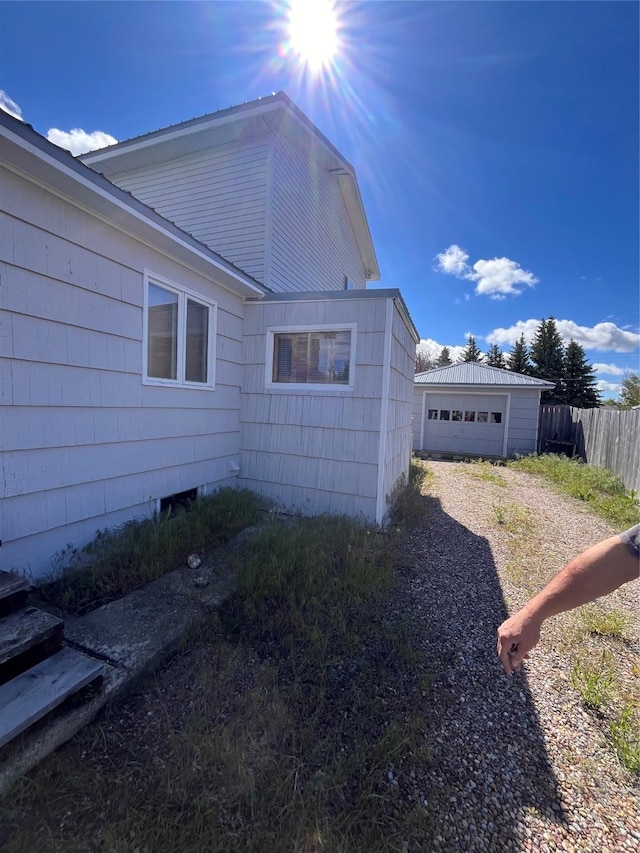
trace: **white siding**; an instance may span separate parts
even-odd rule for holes
[[[276,135],[274,147],[271,224],[271,252],[267,285],[277,292],[335,290],[345,290],[345,274],[352,280],[356,290],[366,286],[365,270],[337,178],[318,162],[313,149],[304,150],[290,138],[281,133]]]
[[[530,390],[525,389],[519,390],[513,389],[511,393],[511,399],[509,421],[509,428],[507,440],[507,456],[513,456],[517,454],[524,455],[535,453],[537,449],[537,436],[540,406],[540,391],[536,389]]]
[[[276,292],[345,290],[345,275],[351,279],[356,290],[366,286],[365,270],[337,178],[319,162],[313,147],[305,150],[282,131],[266,135],[222,145],[167,161],[115,174],[112,180],[125,189]]]
[[[249,274],[264,282],[265,230],[267,198],[268,142],[266,132],[264,136],[222,145],[162,163],[154,164],[117,175],[113,180],[128,191]]]
[[[241,483],[276,500],[282,507],[308,515],[324,512],[345,513],[375,520],[377,499],[384,342],[387,298],[330,299],[319,301],[248,303],[245,307],[244,372],[241,405]],[[353,388],[336,391],[313,391],[265,388],[266,328],[272,326],[320,325],[324,323],[357,323],[356,359]]]
[[[242,341],[242,300],[216,284],[14,174],[0,170],[0,274],[1,430],[0,479],[3,488],[0,521],[3,568],[29,569],[36,576],[51,569],[51,556],[71,543],[81,545],[98,530],[153,511],[155,499],[202,485],[209,489],[237,479],[230,472],[230,462],[239,458],[239,419]],[[218,302],[216,390],[168,388],[141,385],[143,272],[146,267]]]
[[[387,504],[393,493],[396,486],[403,476],[408,477],[411,451],[411,418],[413,399],[413,380],[415,365],[415,338],[398,306],[394,306],[390,358],[390,375],[384,472],[383,494]]]

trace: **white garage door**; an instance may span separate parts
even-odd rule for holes
[[[425,399],[422,450],[479,456],[503,456],[507,395],[439,394],[427,394]]]

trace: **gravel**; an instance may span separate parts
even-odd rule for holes
[[[513,612],[528,596],[510,581],[509,564],[516,550],[534,589],[583,549],[615,532],[607,523],[589,514],[579,502],[557,494],[541,480],[506,467],[494,469],[502,484],[480,478],[477,465],[431,461],[434,481],[429,486],[429,517],[424,526],[408,535],[401,581],[394,607],[412,614],[419,624],[420,650],[434,678],[425,702],[426,738],[432,750],[431,761],[393,769],[393,778],[421,803],[428,816],[429,836],[406,839],[405,850],[462,851],[574,851],[578,853],[640,850],[640,792],[637,779],[622,768],[605,737],[605,725],[585,710],[569,681],[572,663],[563,641],[572,616],[565,613],[546,624],[541,641],[521,675],[504,677],[495,652],[495,631],[506,615],[505,599]],[[613,594],[607,604],[627,610],[635,619],[627,641],[615,646],[626,693],[638,699],[637,677],[640,660],[638,582]],[[525,543],[496,522],[494,506],[516,505],[530,509],[533,528]]]
[[[400,539],[397,582],[388,602],[372,604],[370,624],[389,626],[401,649],[409,648],[406,661],[391,653],[388,631],[371,631],[366,645],[327,670],[328,688],[324,711],[328,737],[342,737],[340,752],[346,754],[364,740],[379,745],[389,729],[405,733],[419,720],[418,729],[377,775],[370,806],[379,827],[378,843],[368,843],[366,853],[411,853],[519,851],[585,853],[640,851],[640,780],[622,768],[606,736],[608,720],[587,712],[569,681],[577,646],[572,613],[550,619],[523,673],[508,679],[494,652],[496,629],[509,611],[517,609],[529,596],[523,587],[537,589],[578,552],[615,532],[577,501],[557,495],[544,481],[509,468],[490,468],[464,463],[428,462],[434,477],[426,489],[424,521]],[[132,792],[134,776],[159,786],[171,757],[170,744],[194,711],[203,712],[201,692],[217,725],[242,714],[242,697],[276,664],[246,645],[219,647],[213,660],[208,645],[196,643],[69,744],[56,756],[71,777],[113,780],[113,795],[96,810],[93,791],[46,799],[51,843],[23,849],[102,850],[104,826],[118,818],[123,789]],[[625,642],[595,638],[581,639],[585,653],[615,655],[622,692],[639,700],[640,644],[639,582],[610,595],[606,605],[629,612],[634,620]],[[16,824],[29,827],[35,809],[42,810],[38,784],[50,785],[46,761],[37,782],[28,782],[11,815]],[[530,526],[525,536],[498,522],[495,507],[530,510]],[[241,810],[222,782],[215,790],[223,821],[234,821]],[[335,791],[336,810],[348,811],[361,786],[353,777],[353,790]],[[218,671],[214,695],[199,689],[199,672]],[[300,783],[313,787],[315,768],[301,765]],[[78,843],[61,843],[71,825]]]

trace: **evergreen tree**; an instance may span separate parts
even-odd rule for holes
[[[627,409],[640,405],[640,375],[631,373],[626,376],[621,385],[620,398],[621,407]]]
[[[469,335],[467,345],[462,354],[459,362],[482,362],[482,353],[476,343],[474,336]]]
[[[436,362],[436,367],[442,367],[450,365],[453,363],[451,356],[450,349],[444,345]]]
[[[504,369],[506,369],[506,364],[503,352],[499,348],[497,344],[491,344],[487,352],[486,363],[489,366]]]
[[[507,359],[507,369],[520,374],[529,375],[532,369],[531,363],[529,357],[529,352],[524,337],[523,333],[520,338],[514,345]]]
[[[542,320],[535,334],[530,351],[531,359],[533,364],[532,375],[538,378],[554,382],[556,388],[542,392],[541,400],[542,404],[564,404],[566,396],[565,385],[563,381],[565,362],[565,352],[561,337],[557,329],[554,318],[550,316],[549,320]]]
[[[584,348],[572,339],[566,347],[565,356],[564,376],[565,388],[565,404],[580,408],[597,408],[601,403],[600,395],[596,387],[595,373],[592,367],[587,361]]]

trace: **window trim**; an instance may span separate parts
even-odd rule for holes
[[[147,385],[204,390],[215,390],[217,323],[217,302],[145,268],[143,276],[143,325],[142,348],[142,384]],[[154,285],[177,295],[178,299],[177,360],[176,379],[148,376],[148,335],[149,287]],[[186,369],[186,343],[187,299],[209,309],[209,317],[207,349],[207,383],[188,381],[184,378]]]
[[[343,323],[339,324],[322,324],[266,327],[265,389],[281,392],[292,391],[296,392],[305,391],[320,391],[328,393],[343,393],[353,391],[355,375],[355,361],[357,330],[357,324]],[[340,332],[349,331],[351,336],[349,355],[349,383],[279,383],[273,381],[273,367],[275,351],[275,335],[288,333],[295,334],[313,332]]]

